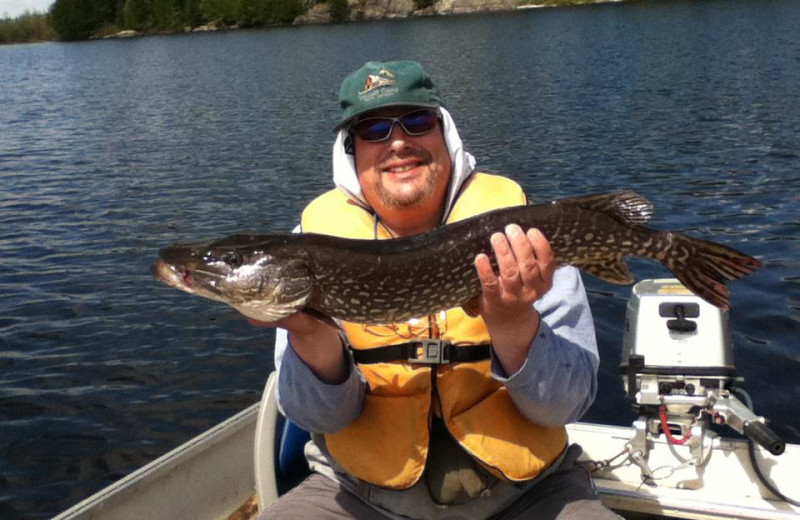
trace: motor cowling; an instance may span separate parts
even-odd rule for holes
[[[626,391],[633,404],[640,412],[654,406],[666,405],[671,413],[688,413],[692,406],[708,406],[707,390],[721,391],[737,379],[728,324],[728,313],[706,302],[689,291],[675,279],[654,279],[641,281],[634,287],[627,305],[620,370]]]
[[[786,444],[766,426],[764,418],[757,416],[733,394],[735,384],[740,381],[735,367],[728,312],[706,302],[692,293],[675,279],[650,279],[635,284],[627,306],[620,369],[625,389],[639,418],[634,424],[637,433],[632,442],[632,452],[639,454],[644,476],[648,471],[646,462],[648,437],[664,434],[672,444],[689,444],[697,464],[703,459],[703,438],[711,424],[726,425],[756,442],[775,455],[782,453]]]

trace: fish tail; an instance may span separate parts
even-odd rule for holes
[[[713,242],[691,237],[678,233],[665,233],[667,239],[670,244],[663,259],[658,258],[687,288],[710,303],[724,309],[729,308],[729,291],[724,282],[735,280],[743,277],[764,266],[759,260],[735,249]]]

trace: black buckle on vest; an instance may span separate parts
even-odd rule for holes
[[[451,346],[451,342],[438,339],[419,339],[421,340],[410,342],[415,349],[414,357],[409,357],[408,362],[415,364],[427,364],[432,365],[447,364],[451,361],[447,356]]]

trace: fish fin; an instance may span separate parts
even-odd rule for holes
[[[302,311],[315,319],[320,322],[330,327],[338,330],[340,328],[338,324],[334,319],[327,315],[315,309],[309,307],[305,307]]]
[[[479,293],[473,297],[461,307],[467,315],[472,318],[476,318],[480,316],[480,303],[481,294]]]
[[[621,285],[627,285],[632,283],[635,279],[621,258],[600,262],[595,261],[573,262],[573,265],[593,276],[610,283]]]
[[[623,223],[641,225],[650,221],[653,214],[653,206],[648,200],[632,191],[620,191],[610,193],[573,197],[554,201],[554,204],[575,206],[603,213],[616,220]]]
[[[269,305],[260,305],[259,302],[251,302],[236,304],[229,303],[229,305],[245,316],[262,323],[272,323],[289,316],[300,310],[298,307],[277,307]]]
[[[759,260],[735,249],[716,243],[673,232],[665,234],[670,245],[661,263],[672,272],[681,283],[694,293],[715,306],[725,309],[729,308],[729,291],[724,282],[735,280],[743,277],[764,266]]]

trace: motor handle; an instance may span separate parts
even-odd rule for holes
[[[744,435],[767,450],[772,454],[776,456],[781,455],[785,450],[785,442],[766,425],[762,422],[757,420],[746,421],[743,427],[743,431]]]

